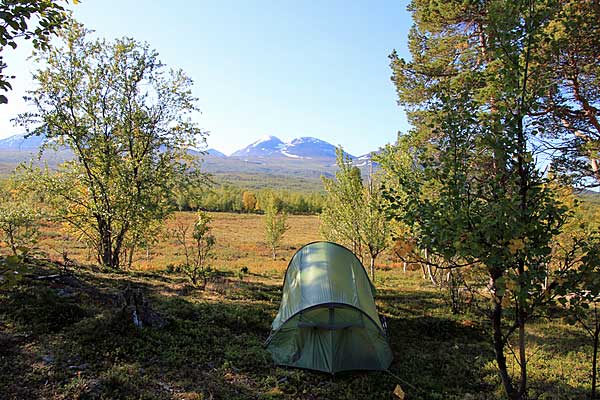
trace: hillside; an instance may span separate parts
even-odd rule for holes
[[[215,157],[211,155],[204,155],[202,166],[204,171],[213,174],[217,181],[229,183],[253,189],[272,187],[283,189],[313,191],[321,191],[323,186],[321,180],[321,176],[331,176],[336,172],[335,160],[329,160],[325,163],[321,160],[316,161],[308,159],[300,160],[296,159],[266,158],[245,159],[234,157]]]

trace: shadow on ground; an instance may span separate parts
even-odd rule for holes
[[[225,292],[193,291],[181,296],[181,277],[164,274],[102,274],[87,271],[78,274],[77,284],[31,281],[9,291],[0,292],[0,350],[0,388],[0,398],[163,399],[252,399],[261,398],[342,399],[375,398],[390,399],[396,385],[401,384],[409,399],[434,399],[493,398],[497,389],[495,371],[488,368],[493,354],[487,338],[476,326],[465,326],[450,316],[444,317],[439,309],[444,305],[438,294],[384,290],[377,300],[381,310],[386,314],[394,360],[389,373],[379,372],[358,372],[330,375],[274,366],[263,345],[278,307],[281,293],[280,286],[228,277]],[[163,329],[135,329],[115,302],[97,300],[91,288],[97,288],[99,298],[112,296],[127,285],[143,288],[152,304],[169,321]]]

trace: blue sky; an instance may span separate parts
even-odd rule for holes
[[[388,56],[394,48],[404,57],[409,56],[406,46],[408,30],[411,24],[410,15],[406,10],[407,1],[192,1],[177,0],[144,2],[129,0],[84,0],[73,8],[75,18],[102,37],[111,38],[129,36],[148,43],[160,53],[161,60],[170,67],[182,68],[194,81],[194,91],[203,114],[196,118],[202,128],[211,132],[207,145],[229,154],[267,134],[276,136],[285,141],[301,136],[314,136],[338,145],[358,156],[395,140],[398,130],[406,131],[408,127],[403,111],[397,106],[395,91],[391,82]],[[20,97],[32,83],[29,76],[33,66],[26,59],[31,48],[21,42],[17,51],[3,51],[10,73],[18,75],[13,84],[15,90],[9,94],[9,106],[0,106],[0,137],[21,132],[10,123],[10,119],[26,108]]]

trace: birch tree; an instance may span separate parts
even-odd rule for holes
[[[29,101],[36,111],[21,116],[20,120],[32,134],[45,136],[52,145],[69,147],[75,158],[60,167],[58,172],[48,171],[32,175],[37,185],[45,188],[52,197],[57,216],[79,231],[96,253],[98,262],[108,268],[120,268],[124,261],[121,257],[131,232],[144,238],[144,227],[151,226],[151,221],[160,221],[170,213],[169,196],[176,184],[198,170],[186,150],[204,138],[204,134],[191,119],[191,113],[197,111],[196,100],[191,91],[192,80],[182,70],[166,70],[157,53],[148,45],[126,37],[112,41],[88,39],[88,31],[80,24],[74,23],[60,33],[61,44],[39,54],[40,68],[34,75],[38,87],[29,92]]]
[[[271,194],[268,197],[264,208],[265,216],[265,235],[266,241],[272,252],[273,261],[276,259],[276,251],[282,240],[285,233],[289,228],[287,221],[287,214],[280,208],[280,203],[275,196]]]
[[[370,169],[366,184],[362,179],[361,172],[357,167],[352,165],[352,160],[344,154],[340,147],[337,151],[337,162],[338,170],[334,179],[328,178],[322,178],[327,196],[321,216],[321,231],[327,240],[340,243],[347,246],[362,260],[368,254],[371,279],[375,280],[375,265],[377,257],[389,246],[390,236],[390,224],[383,208],[383,198],[380,178]]]

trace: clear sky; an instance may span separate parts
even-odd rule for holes
[[[391,82],[388,56],[394,48],[401,56],[408,57],[407,34],[411,23],[410,14],[406,11],[407,1],[328,0],[284,1],[187,1],[83,0],[76,6],[72,6],[75,18],[102,37],[111,38],[126,36],[147,42],[160,53],[161,60],[170,67],[182,68],[194,81],[194,91],[203,114],[196,118],[202,128],[209,131],[208,146],[229,154],[267,134],[276,136],[285,141],[302,136],[314,136],[345,148],[352,154],[361,155],[395,140],[398,130],[406,131],[408,127],[403,111],[396,103],[395,90]],[[26,108],[20,97],[31,84],[30,72],[34,67],[26,59],[32,48],[21,42],[16,52],[5,48],[4,57],[9,66],[8,73],[18,75],[13,84],[15,90],[9,93],[9,105],[0,105],[0,138],[21,132],[9,120]]]

